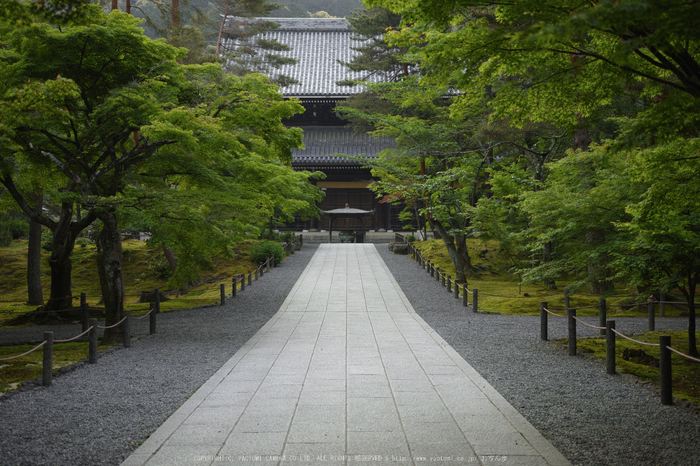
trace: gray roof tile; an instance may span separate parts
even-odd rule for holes
[[[287,96],[305,97],[316,96],[347,96],[362,91],[359,87],[338,86],[336,82],[348,79],[362,79],[365,73],[350,71],[338,61],[348,62],[359,53],[352,49],[362,43],[353,39],[353,34],[346,18],[261,18],[279,23],[281,28],[264,34],[265,39],[274,39],[289,46],[292,50],[279,53],[280,55],[297,59],[297,63],[293,65],[285,65],[278,69],[270,69],[268,74],[272,76],[279,74],[290,76],[300,83],[282,88],[282,92]],[[235,49],[236,45],[232,39],[222,39],[223,49]]]
[[[295,167],[318,166],[360,166],[359,162],[343,157],[339,157],[334,154],[346,154],[352,156],[363,156],[370,159],[376,158],[379,152],[394,145],[393,139],[384,137],[375,138],[367,134],[355,135],[352,129],[341,127],[303,127],[305,149],[294,149],[292,153],[292,163]]]

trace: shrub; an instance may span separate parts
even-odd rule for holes
[[[11,235],[11,239],[17,239],[28,236],[29,230],[29,225],[28,221],[24,218],[18,218],[14,216],[8,214],[0,215],[0,229],[5,230]],[[8,233],[4,233],[5,235]]]
[[[149,269],[157,278],[162,279],[169,279],[173,274],[168,261],[166,257],[162,254],[156,254],[147,260],[147,264]]]
[[[0,247],[6,247],[10,245],[13,239],[12,233],[10,229],[4,225],[0,225]]]
[[[267,260],[270,256],[274,255],[276,264],[282,261],[286,255],[284,250],[279,243],[272,241],[264,241],[256,244],[251,247],[249,252],[251,259],[254,263],[259,264]]]
[[[280,240],[284,242],[293,242],[295,239],[295,235],[293,231],[285,231],[280,234]]]

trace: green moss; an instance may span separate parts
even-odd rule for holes
[[[184,295],[181,290],[168,288],[166,279],[159,278],[149,266],[149,262],[163,254],[162,250],[149,248],[146,243],[135,240],[126,240],[123,244],[124,255],[125,307],[137,315],[147,312],[149,308],[149,303],[138,303],[142,291],[159,288],[170,300],[161,304],[161,310],[166,311],[187,308],[192,308],[215,303],[220,297],[219,284],[224,284],[229,294],[234,274],[244,273],[257,267],[249,258],[248,251],[255,241],[241,243],[234,248],[234,259],[218,259],[214,261],[214,271],[202,271],[202,278],[199,283],[193,284]],[[0,248],[0,270],[3,270],[3,279],[0,285],[0,325],[37,307],[23,305],[27,298],[26,273],[27,245],[26,241],[14,241],[10,246]],[[96,249],[94,244],[76,248],[72,256],[73,266],[72,274],[73,292],[76,306],[81,293],[86,293],[90,306],[98,306],[101,294],[96,265]],[[47,260],[50,253],[42,252],[42,286],[45,300],[50,294],[50,271]]]
[[[0,362],[0,393],[20,387],[24,381],[35,379],[41,376],[42,372],[43,350],[39,349],[30,354],[14,360]],[[70,343],[54,344],[53,359],[53,371],[72,365],[88,357],[88,342]],[[35,346],[25,345],[13,346],[0,347],[0,358],[12,357],[30,350]],[[110,346],[100,344],[97,351],[102,351]]]
[[[696,404],[700,404],[700,364],[691,361],[676,354],[672,354],[672,372],[673,392],[674,396],[691,401]],[[624,360],[622,356],[625,349],[642,350],[649,355],[659,359],[659,349],[638,344],[623,338],[616,338],[615,346],[616,358],[616,367],[620,370],[635,375],[641,379],[659,385],[659,369],[645,364]],[[641,335],[634,336],[634,339],[644,342],[658,344],[660,335],[670,335],[673,348],[687,354],[688,350],[688,332],[672,331],[648,332]],[[581,339],[577,340],[577,347],[592,352],[595,357],[604,360],[606,356],[606,345],[604,337],[596,338]],[[700,331],[695,336],[700,339]],[[562,342],[569,343],[565,338]]]
[[[558,290],[548,289],[539,284],[521,285],[517,276],[510,272],[511,267],[504,255],[499,253],[497,243],[472,239],[467,241],[471,260],[476,272],[468,278],[468,289],[479,289],[479,308],[491,312],[512,315],[539,315],[540,302],[547,302],[547,306],[553,312],[564,314],[564,299],[563,288],[570,283],[565,280],[557,282]],[[607,316],[615,317],[643,316],[647,314],[646,304],[634,308],[634,300],[630,296],[637,293],[632,290],[627,290],[618,286],[619,292],[615,295],[607,298]],[[455,276],[455,271],[444,244],[440,239],[413,243],[423,256],[449,275]],[[595,316],[599,314],[598,305],[601,296],[580,292],[570,296],[570,306],[576,308],[578,316]],[[667,305],[666,316],[679,316],[681,311]]]

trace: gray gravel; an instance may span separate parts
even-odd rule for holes
[[[315,251],[314,246],[306,246],[231,300],[221,306],[171,312],[159,315],[156,335],[139,337],[129,349],[116,349],[101,356],[95,365],[88,364],[54,378],[53,385],[47,388],[41,386],[17,393],[0,401],[0,465],[118,465],[124,460],[276,313]],[[25,341],[37,339],[25,329],[9,329],[0,333],[1,341]],[[74,336],[79,326],[51,328],[57,335]],[[148,319],[142,319],[136,331],[142,334],[148,333]],[[35,329],[42,336],[43,329]]]
[[[575,465],[700,465],[700,416],[677,406],[662,406],[658,397],[648,389],[637,385],[621,375],[606,376],[604,364],[582,357],[570,357],[552,343],[541,341],[539,317],[478,314],[465,307],[409,258],[392,254],[386,247],[378,247],[380,253],[419,315]],[[646,319],[616,319],[616,329],[628,334],[642,332],[648,324]],[[568,337],[565,319],[549,318],[549,342]],[[687,319],[656,319],[656,330],[687,330]],[[598,331],[578,324],[577,328],[579,336],[593,336]],[[597,317],[583,320],[597,326]]]
[[[51,388],[35,387],[0,400],[0,465],[115,465],[120,463],[253,335],[277,311],[316,249],[308,245],[224,306],[178,311],[159,316],[157,335],[138,338],[130,349],[118,349],[102,355],[97,365],[84,365],[55,379]],[[540,341],[538,317],[473,314],[407,257],[393,255],[384,244],[376,246],[418,313],[575,465],[645,465],[700,464],[700,417],[680,407],[661,407],[658,396],[620,376],[607,376],[603,365],[581,357],[570,357],[552,344]],[[625,332],[640,331],[647,325],[644,319],[618,319],[617,328]],[[15,332],[0,332],[2,341],[28,341],[36,338],[22,330]],[[687,322],[681,319],[657,319],[657,329],[684,329]],[[550,321],[550,340],[566,337],[565,322]],[[579,334],[588,336],[596,331],[583,328]],[[53,328],[71,335],[74,330]],[[144,333],[147,325],[144,321],[139,332]]]

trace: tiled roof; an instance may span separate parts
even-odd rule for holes
[[[293,65],[284,65],[278,69],[270,69],[269,73],[271,76],[280,74],[290,76],[300,83],[285,87],[281,91],[287,96],[306,97],[317,96],[346,96],[360,92],[359,87],[338,86],[336,82],[348,79],[360,79],[364,77],[363,73],[350,71],[338,61],[349,62],[358,53],[351,47],[357,47],[362,43],[352,39],[353,34],[346,18],[261,18],[281,24],[278,29],[264,34],[265,39],[278,41],[289,46],[292,50],[277,52],[284,57],[290,57],[299,61]],[[222,39],[222,48],[231,50],[237,47],[233,39]]]
[[[355,135],[352,129],[341,127],[327,127],[317,126],[315,127],[303,127],[305,149],[294,149],[292,155],[292,165],[296,168],[317,169],[321,167],[337,167],[360,166],[359,162],[343,157],[338,157],[333,154],[346,154],[352,156],[363,156],[370,159],[376,158],[379,152],[394,145],[392,138],[375,138],[367,134]]]

